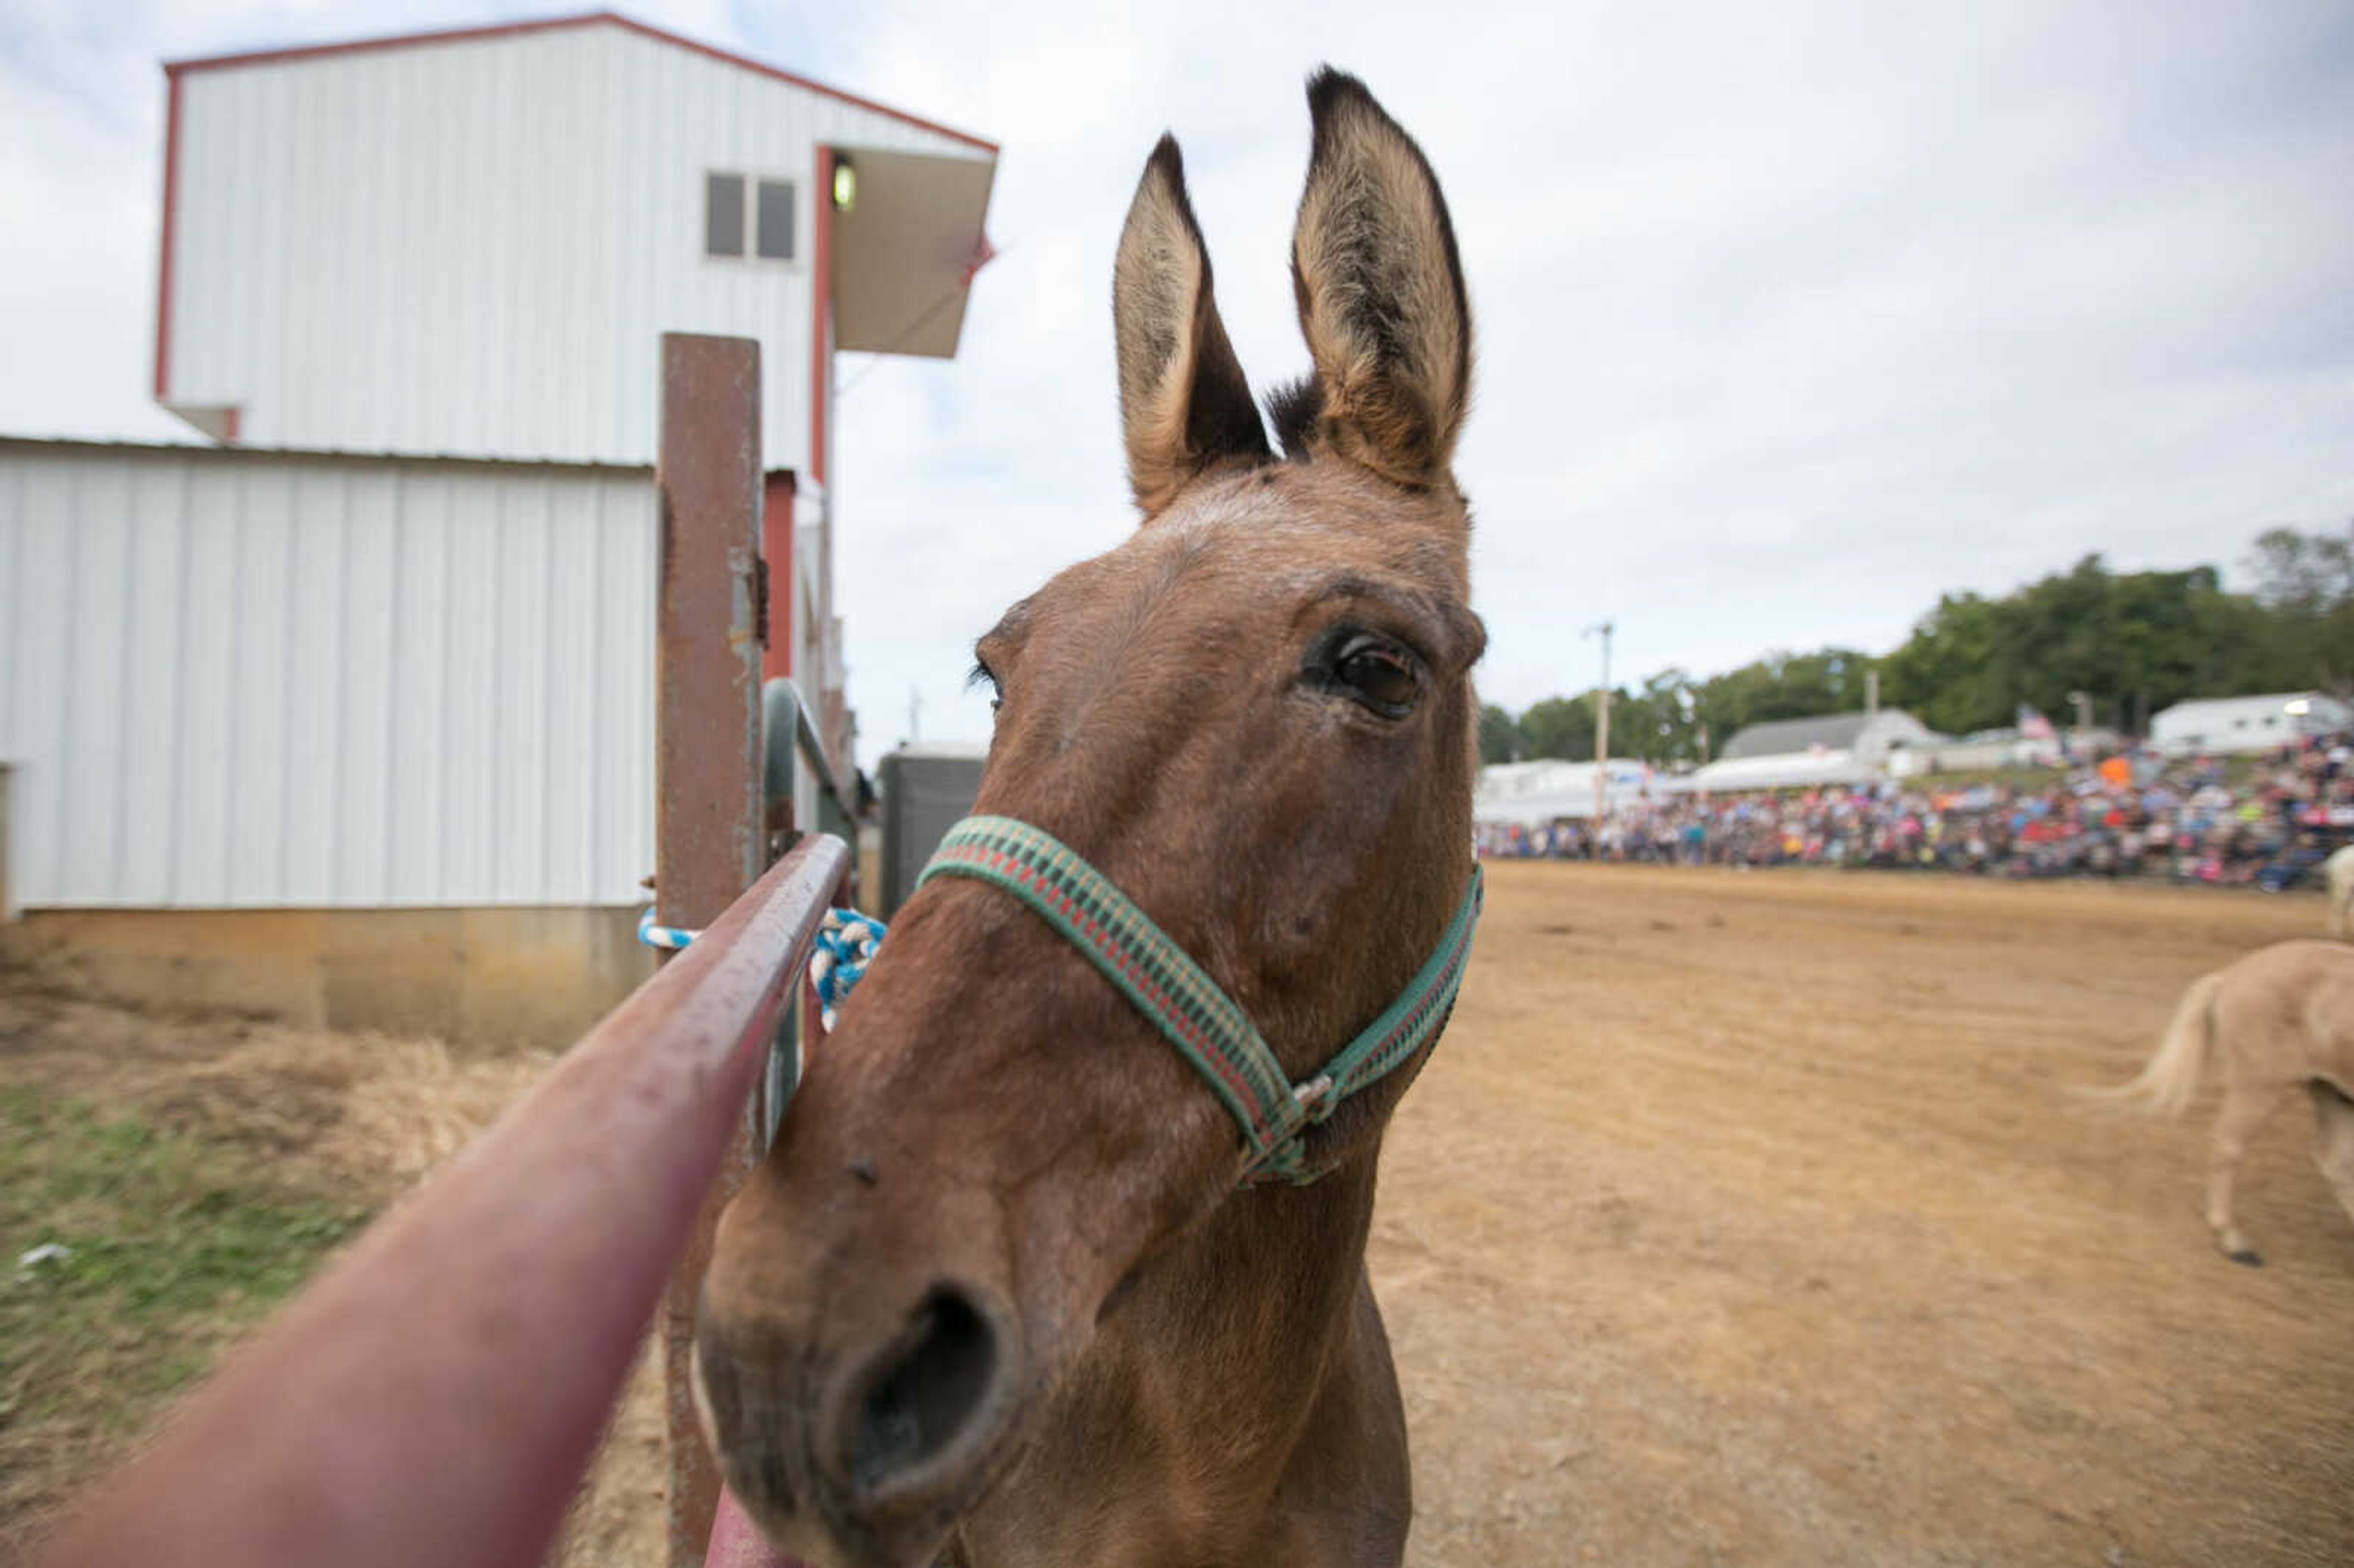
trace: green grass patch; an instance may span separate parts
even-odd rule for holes
[[[0,1434],[23,1440],[48,1422],[120,1431],[143,1424],[157,1401],[204,1374],[219,1351],[309,1276],[323,1256],[366,1221],[366,1213],[277,1191],[237,1152],[130,1119],[107,1119],[89,1106],[25,1086],[0,1085]],[[30,1251],[54,1245],[66,1251],[28,1266],[18,1261]]]

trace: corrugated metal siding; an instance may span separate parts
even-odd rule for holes
[[[758,337],[763,346],[765,463],[808,472],[810,278],[807,264],[714,260],[702,255],[704,175],[714,169],[795,179],[800,247],[814,233],[814,147],[822,142],[970,158],[988,154],[939,134],[619,26],[601,26],[188,71],[183,75],[167,402],[188,407],[239,406],[250,446],[637,463],[653,460],[660,334],[683,330]]]
[[[0,758],[21,764],[16,814],[17,895],[24,906],[223,906],[631,905],[652,865],[655,498],[648,472],[0,443]]]

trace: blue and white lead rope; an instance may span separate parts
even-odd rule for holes
[[[637,936],[642,944],[654,948],[673,950],[685,948],[698,933],[692,930],[658,925],[654,921],[654,909],[649,906],[642,914],[637,928]]]
[[[834,1027],[839,1006],[863,976],[886,932],[885,923],[853,911],[829,908],[817,936],[809,968],[810,979],[819,999],[823,1027],[830,1032]],[[651,906],[642,915],[637,929],[638,939],[648,947],[673,950],[686,948],[699,932],[655,924]]]
[[[861,979],[876,952],[886,930],[885,922],[851,911],[830,908],[816,938],[816,947],[810,962],[810,978],[820,1001],[822,1024],[827,1031],[834,1029],[838,1008]]]

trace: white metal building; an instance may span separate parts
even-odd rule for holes
[[[2354,728],[2354,706],[2323,693],[2309,691],[2182,701],[2152,716],[2150,740],[2158,750],[2174,756],[2199,753],[2231,754],[2258,752],[2288,744],[2303,736],[2332,734]]]
[[[361,458],[0,440],[0,757],[16,763],[15,895],[25,907],[322,907],[631,905],[652,865],[654,487],[645,469]]]
[[[762,344],[765,464],[799,474],[804,497],[823,484],[829,348],[952,356],[972,270],[986,255],[982,228],[997,150],[985,141],[612,15],[598,16],[184,61],[165,66],[169,93],[154,374],[156,399],[211,437],[264,447],[638,464],[653,461],[660,334],[690,331],[756,338]],[[837,162],[850,167],[847,206],[832,200]]]
[[[1730,738],[1717,760],[1689,776],[1691,789],[1718,791],[1790,788],[1855,782],[1911,771],[1909,754],[1942,739],[1909,713],[1893,707],[1755,724],[1744,727]]]
[[[630,904],[650,865],[653,461],[663,333],[707,332],[760,342],[767,538],[788,666],[838,756],[849,750],[841,630],[831,593],[830,391],[837,350],[952,356],[983,238],[996,149],[979,138],[610,14],[170,63],[154,370],[157,400],[237,453],[0,440],[0,758],[16,767],[16,895],[26,907]]]
[[[765,532],[784,619],[784,666],[809,697],[830,751],[847,758],[854,728],[831,575],[832,381],[838,351],[952,357],[974,274],[991,255],[984,227],[997,149],[981,138],[610,13],[170,63],[154,376],[157,401],[216,440],[259,449],[643,466],[655,456],[661,334],[675,331],[748,337],[761,344]]]
[[[837,351],[953,356],[984,237],[996,148],[975,136],[610,14],[170,63],[153,393],[214,447],[143,447],[0,439],[0,742],[7,896],[58,930],[158,929],[142,911],[236,911],[174,930],[164,978],[181,995],[189,956],[237,946],[260,981],[214,997],[376,994],[389,1023],[410,976],[441,985],[433,1027],[567,1033],[616,1000],[613,989],[530,1018],[492,994],[567,996],[586,971],[625,990],[641,959],[625,926],[652,861],[656,455],[663,334],[697,332],[759,342],[771,673],[793,676],[835,758],[847,762],[853,728],[830,575],[838,508],[826,482]]]

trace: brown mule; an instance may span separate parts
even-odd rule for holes
[[[767,1536],[829,1568],[915,1568],[939,1556],[968,1568],[1398,1563],[1412,1506],[1402,1403],[1363,1260],[1382,1132],[1418,1060],[1379,1082],[1309,1135],[1318,1183],[1238,1188],[1235,1124],[1152,1024],[1042,919],[992,886],[940,878],[912,897],[791,1104],[774,1150],[723,1218],[702,1304],[696,1393],[729,1484]],[[1468,608],[1467,510],[1448,466],[1469,394],[1471,325],[1448,213],[1424,155],[1355,79],[1327,70],[1310,84],[1314,147],[1294,243],[1294,286],[1315,373],[1277,403],[1287,458],[1276,459],[1213,302],[1211,270],[1170,139],[1149,159],[1119,247],[1113,294],[1129,473],[1146,524],[1120,548],[1067,569],[1009,611],[977,650],[1002,703],[977,810],[1035,824],[1086,857],[1157,922],[1251,1017],[1296,1081],[1367,1024],[1415,975],[1461,900],[1471,869],[1472,668],[1485,635]]]
[[[2256,1132],[2302,1087],[2316,1111],[2314,1160],[2343,1207],[2354,1217],[2354,950],[2337,941],[2293,940],[2264,948],[2195,981],[2186,992],[2158,1050],[2135,1081],[2107,1093],[2137,1099],[2161,1114],[2179,1114],[2190,1104],[2203,1069],[2213,1057],[2223,1079],[2223,1097],[2213,1129],[2206,1193],[2206,1217],[2220,1247],[2232,1260],[2254,1266],[2262,1261],[2249,1237],[2237,1227],[2233,1201],[2237,1169]]]

